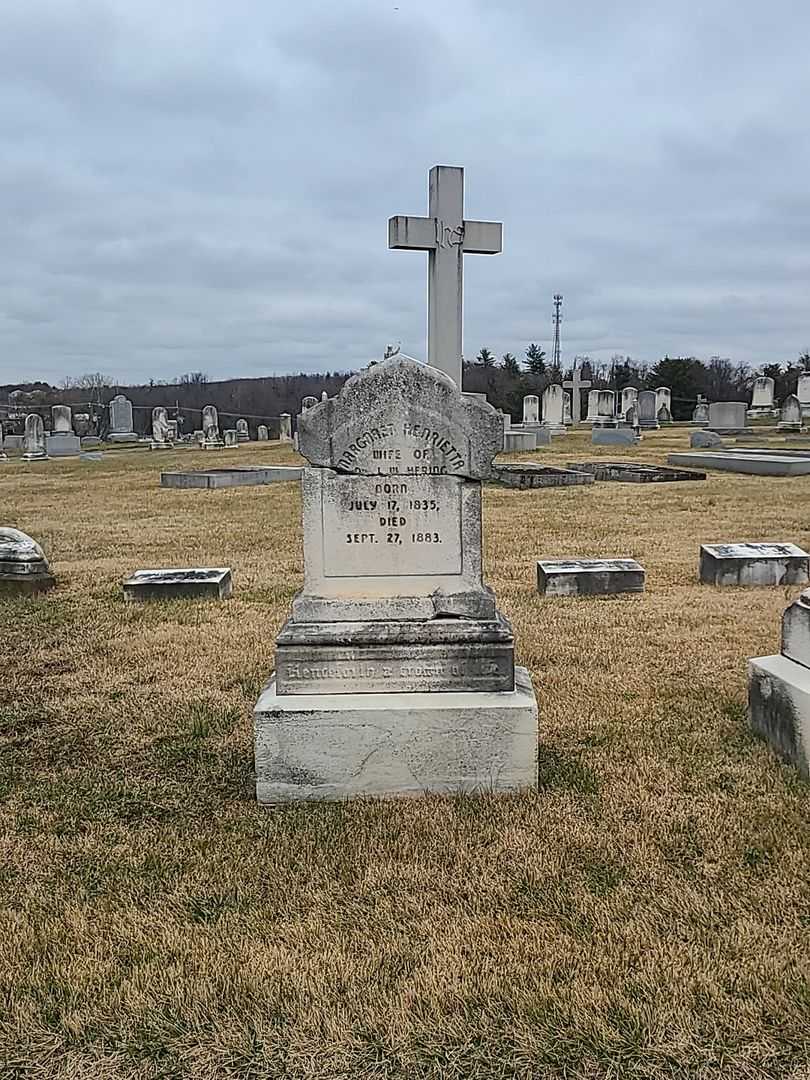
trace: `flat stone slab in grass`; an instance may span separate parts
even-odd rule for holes
[[[592,473],[597,481],[609,481],[646,483],[706,480],[705,473],[650,464],[630,462],[595,461],[591,462],[569,463],[567,467],[572,470],[585,471]]]
[[[670,464],[694,466],[708,469],[755,475],[774,476],[793,476],[810,474],[810,453],[803,451],[792,453],[780,450],[775,452],[759,451],[747,449],[736,449],[678,452],[669,454],[667,460]]]
[[[523,489],[592,484],[595,476],[588,472],[582,472],[558,467],[541,465],[529,462],[519,462],[506,464],[494,464],[493,469],[493,480],[501,485]]]
[[[300,480],[303,467],[295,466],[245,466],[239,467],[165,472],[161,473],[160,481],[161,487],[214,489],[238,486],[257,486],[279,482]]]
[[[136,571],[123,582],[125,600],[139,602],[156,599],[193,598],[222,600],[228,598],[232,592],[232,576],[230,568],[181,568],[177,569],[153,569]]]
[[[639,438],[631,428],[605,428],[593,427],[591,434],[591,441],[593,445],[635,445],[639,443]]]
[[[764,586],[805,584],[810,580],[810,555],[792,543],[755,543],[703,544],[700,548],[700,582],[708,584],[723,586]]]
[[[503,453],[532,451],[538,447],[538,439],[535,432],[510,430],[504,433],[504,440]]]
[[[314,800],[341,800],[351,796],[420,796],[426,793],[497,792],[536,787],[538,750],[536,704],[527,670],[515,667],[515,689],[510,692],[449,691],[445,692],[278,695],[274,679],[266,685],[254,709],[255,759],[258,803],[262,804]]]
[[[537,567],[538,593],[548,596],[608,595],[631,592],[644,592],[645,570],[636,560],[628,558],[610,559],[538,560]]]

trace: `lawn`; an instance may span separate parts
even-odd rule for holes
[[[526,492],[488,487],[485,492],[486,575],[516,633],[518,659],[532,674],[540,708],[539,790],[525,794],[258,808],[253,789],[251,710],[273,667],[274,639],[303,576],[298,485],[208,491],[160,489],[160,467],[296,461],[289,448],[259,443],[233,451],[109,452],[101,462],[0,463],[0,524],[20,527],[43,543],[60,584],[43,598],[0,601],[0,1077],[75,1080],[126,1078],[505,1078],[702,1077],[807,1079],[810,1054],[809,786],[747,730],[745,659],[777,651],[781,612],[799,589],[713,589],[696,583],[700,542],[768,539],[810,544],[810,478],[780,479],[712,474],[706,483],[608,484]],[[535,591],[535,560],[569,556],[635,556],[648,570],[644,596],[542,600]],[[120,580],[136,567],[231,565],[235,595],[227,603],[124,605]],[[602,457],[657,461],[688,444],[685,427],[646,436],[641,448],[592,447],[586,435],[569,435],[533,457],[551,464]]]

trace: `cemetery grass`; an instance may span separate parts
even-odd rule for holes
[[[39,599],[0,601],[3,661],[0,685],[0,1076],[4,1078],[288,1078],[807,1077],[810,999],[808,968],[808,786],[746,728],[745,659],[777,651],[781,611],[799,589],[716,590],[696,584],[698,543],[722,540],[810,540],[810,480],[711,475],[707,483],[615,484],[529,492],[485,489],[486,575],[515,628],[519,659],[531,672],[541,710],[538,792],[260,809],[253,790],[251,710],[273,665],[273,641],[302,578],[300,503],[296,484],[206,492],[159,489],[159,467],[211,464],[201,452],[117,452],[98,462],[7,463],[0,475],[0,521],[31,532],[45,545],[60,585]],[[535,592],[535,560],[573,555],[633,556],[648,569],[645,596],[543,601]],[[236,593],[227,603],[124,604],[119,582],[136,567],[230,564]],[[535,459],[552,463],[621,455],[571,434]],[[685,447],[685,429],[672,428],[620,456],[664,463],[666,451]],[[295,461],[289,448],[253,446],[216,454],[216,464]]]

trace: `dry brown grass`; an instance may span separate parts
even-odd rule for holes
[[[713,476],[704,484],[597,486],[532,492],[488,489],[484,500],[488,578],[515,627],[520,657],[536,681],[541,723],[540,789],[534,794],[258,809],[252,786],[251,709],[272,666],[274,637],[301,578],[299,499],[295,484],[210,492],[161,490],[157,467],[212,461],[197,453],[116,453],[101,461],[0,465],[0,522],[23,528],[44,543],[61,584],[43,599],[0,603],[4,659],[0,689],[0,1077],[96,1078],[429,1077],[808,1077],[808,787],[748,732],[745,720],[745,658],[776,650],[783,590],[710,590],[696,584],[698,544],[710,540],[769,539],[810,543],[810,480]],[[534,560],[569,555],[635,555],[649,571],[643,597],[543,601],[535,594]],[[236,592],[227,604],[124,606],[119,580],[138,566],[232,565]],[[621,456],[571,435],[537,459],[555,461]],[[632,457],[655,461],[685,443],[684,430],[649,436]],[[255,447],[216,455],[216,463],[294,460],[288,450]]]

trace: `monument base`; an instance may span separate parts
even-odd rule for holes
[[[502,792],[537,787],[538,714],[535,695],[526,668],[515,668],[515,690],[508,692],[437,692],[278,696],[273,677],[263,690],[254,711],[257,800],[263,804],[316,800],[338,800],[353,796],[417,796],[425,793]]]
[[[749,688],[748,715],[751,727],[771,744],[780,756],[798,768],[805,777],[810,776],[810,670],[801,664],[778,654],[748,660],[748,684]]]
[[[49,457],[78,456],[81,450],[81,441],[79,437],[69,433],[48,433],[46,436],[46,452]]]
[[[8,574],[0,573],[0,597],[5,597],[19,595],[34,595],[49,590],[56,585],[54,576],[48,572],[29,574]]]
[[[139,440],[139,436],[134,432],[110,432],[106,437],[106,441],[110,443],[137,443]]]

